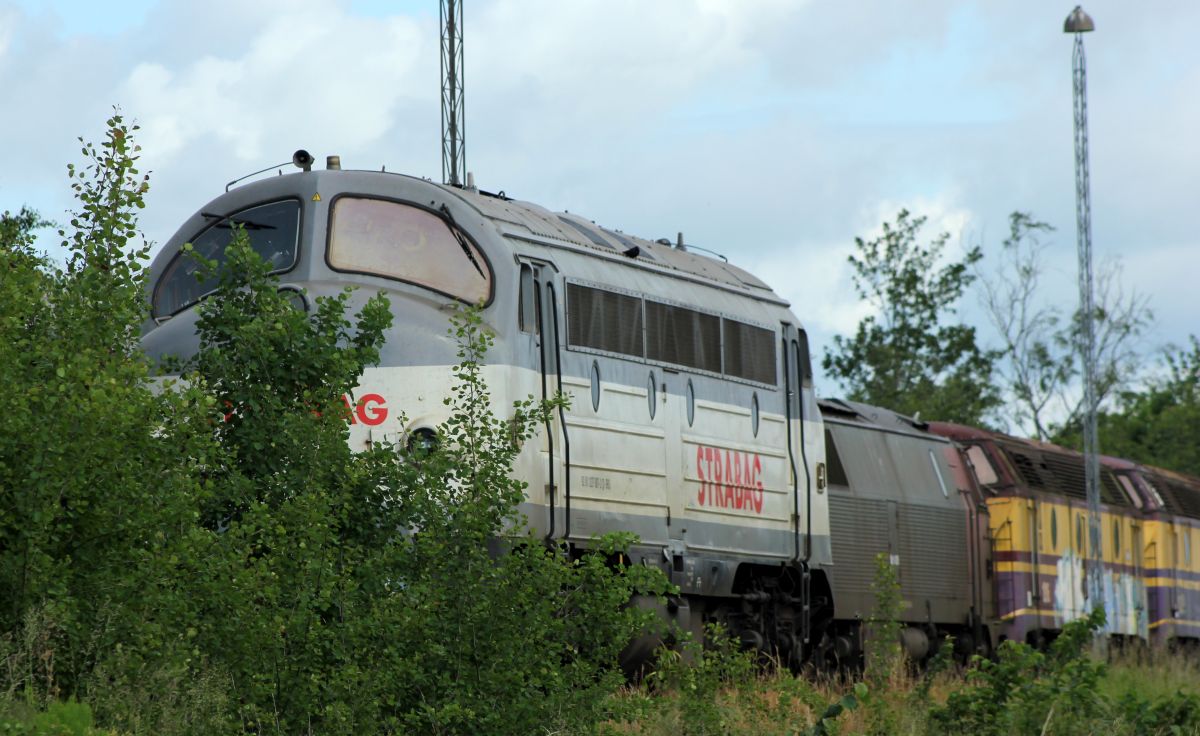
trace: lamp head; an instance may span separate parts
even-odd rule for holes
[[[1077,33],[1092,32],[1095,28],[1093,20],[1087,13],[1082,10],[1081,6],[1076,6],[1065,20],[1063,29],[1065,33]]]

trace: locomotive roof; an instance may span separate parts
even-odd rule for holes
[[[707,249],[697,247],[702,253],[676,247],[666,240],[653,240],[627,234],[613,228],[604,227],[587,218],[571,212],[554,212],[537,204],[479,190],[441,184],[426,178],[390,171],[354,169],[313,170],[253,180],[235,187],[208,205],[220,209],[218,202],[229,200],[230,204],[247,200],[247,194],[265,192],[276,196],[296,187],[299,179],[301,191],[320,189],[324,198],[326,189],[411,199],[422,200],[429,194],[411,189],[413,185],[438,190],[441,195],[452,199],[451,210],[463,205],[475,211],[504,237],[596,256],[652,272],[686,278],[784,307],[790,306],[764,282],[749,272],[730,263],[723,256],[709,257]],[[205,223],[196,214],[193,219],[198,226]],[[453,217],[461,220],[464,213],[456,212]]]
[[[888,409],[845,399],[820,399],[818,403],[824,420],[848,424],[869,425],[881,430],[933,439],[944,442],[949,441],[944,438],[927,432],[928,424],[920,420]]]
[[[1042,487],[1044,481],[1073,497],[1086,498],[1082,466],[1083,459],[1080,452],[1051,443],[1022,438],[963,425],[936,422],[931,424],[933,430],[959,441],[992,440],[1012,456],[1021,482],[1033,487]],[[1125,496],[1116,486],[1112,475],[1112,471],[1137,471],[1143,480],[1151,485],[1157,496],[1156,500],[1168,513],[1200,519],[1200,479],[1155,467],[1137,464],[1125,459],[1101,455],[1101,492],[1104,502],[1126,505]],[[1042,476],[1053,476],[1052,482]]]
[[[1018,437],[995,431],[951,423],[933,422],[930,426],[932,431],[958,441],[992,441],[1007,458],[1016,484],[1028,489],[1086,500],[1084,457],[1078,451],[1048,442]],[[1106,463],[1101,466],[1100,489],[1102,504],[1131,507],[1131,501],[1113,476],[1114,464]]]
[[[594,221],[570,212],[556,213],[534,203],[516,200],[500,195],[434,184],[466,202],[495,224],[502,234],[518,238],[558,241],[567,243],[610,256],[623,254],[635,248],[638,254],[634,260],[752,292],[757,296],[779,301],[771,287],[752,274],[728,262],[693,252],[659,241],[639,237],[597,225]]]
[[[1157,493],[1162,504],[1170,513],[1200,519],[1200,479],[1165,469],[1151,466],[1138,466],[1141,476]]]
[[[561,273],[581,284],[612,289],[630,289],[659,300],[677,300],[680,305],[697,305],[727,316],[735,315],[752,325],[773,325],[779,318],[800,323],[787,310],[790,305],[759,278],[725,261],[660,242],[625,234],[569,212],[556,213],[538,205],[491,193],[443,185],[425,178],[380,170],[326,169],[269,176],[233,186],[194,212],[153,257],[148,290],[153,292],[185,242],[212,225],[213,218],[276,200],[298,198],[304,206],[311,202],[325,202],[318,206],[330,209],[340,196],[365,196],[403,202],[437,212],[513,254],[553,259]],[[308,236],[320,238],[328,221],[318,221]],[[143,329],[149,334],[159,322],[148,317]],[[680,289],[682,280],[706,290]],[[545,248],[561,251],[562,257],[545,254]],[[299,279],[307,275],[306,266],[294,272]],[[513,262],[506,256],[493,264]]]

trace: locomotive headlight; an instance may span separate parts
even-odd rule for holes
[[[438,442],[436,433],[432,428],[426,427],[421,427],[412,431],[409,436],[406,446],[410,454],[414,454],[420,456],[426,455],[436,449]]]
[[[284,286],[280,288],[279,291],[297,311],[304,312],[308,312],[308,305],[307,300],[302,292],[298,289]]]

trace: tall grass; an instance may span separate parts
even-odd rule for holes
[[[636,736],[696,736],[714,734],[777,736],[813,733],[815,722],[828,706],[854,690],[857,680],[840,675],[794,676],[785,672],[758,674],[742,682],[727,682],[712,690],[628,688],[613,697],[611,720],[602,727],[605,734]],[[1107,736],[1200,736],[1200,662],[1186,656],[1157,651],[1148,656],[1119,655],[1104,671],[1096,689],[1098,706],[1092,712],[1067,719],[1039,716],[1032,731],[1014,710],[1028,708],[1025,702],[998,703],[1000,731],[1006,736],[1100,734]],[[841,735],[878,734],[913,736],[968,732],[949,729],[931,716],[955,693],[963,693],[977,685],[971,669],[956,666],[932,676],[896,672],[860,700],[859,708],[845,711],[828,726],[828,733]],[[699,711],[708,715],[702,720],[694,717]],[[696,698],[703,698],[703,707],[697,707]]]
[[[994,659],[975,658],[966,666],[951,661],[952,641],[943,641],[931,661],[919,672],[907,663],[899,643],[899,586],[893,567],[881,555],[874,580],[875,609],[867,620],[867,658],[860,680],[841,674],[795,677],[780,668],[766,673],[754,668],[751,655],[740,651],[719,631],[709,631],[709,648],[691,651],[688,659],[669,654],[646,685],[615,695],[606,733],[642,736],[740,734],[756,736],[854,734],[877,736],[1026,736],[1082,736],[1092,734],[1111,736],[1200,736],[1200,659],[1143,646],[1116,650],[1110,661],[1098,661],[1093,655],[1092,638],[1103,628],[1104,614],[1099,609],[1087,618],[1069,623],[1045,652],[1017,642],[1004,642]]]

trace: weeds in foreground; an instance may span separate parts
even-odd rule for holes
[[[1004,644],[995,660],[976,658],[963,669],[952,664],[950,643],[944,641],[924,672],[915,675],[899,668],[873,686],[834,675],[807,679],[782,672],[750,673],[729,661],[748,656],[730,647],[719,647],[687,657],[669,659],[663,674],[644,686],[625,690],[615,697],[602,733],[644,736],[734,734],[802,736],[868,734],[931,736],[966,733],[975,736],[1081,736],[1088,733],[1109,736],[1200,736],[1200,666],[1194,659],[1162,653],[1120,658],[1110,664],[1092,659],[1090,637],[1103,625],[1101,613],[1069,625],[1046,653],[1018,643]]]

